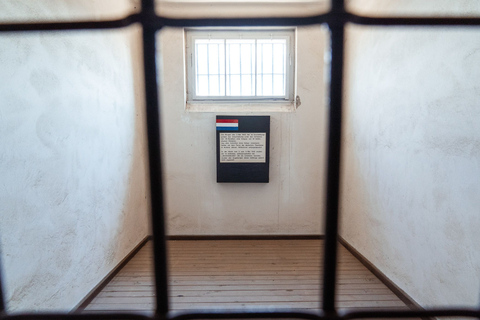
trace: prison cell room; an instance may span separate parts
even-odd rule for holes
[[[322,263],[324,239],[293,239],[297,236],[324,237],[333,230],[326,222],[327,201],[332,201],[329,213],[339,213],[338,233],[340,237],[336,304],[323,309],[404,310],[414,305],[426,309],[439,306],[478,308],[480,277],[480,196],[480,110],[479,105],[480,17],[480,4],[478,0],[393,1],[375,0],[350,0],[346,15],[324,16],[339,0],[193,1],[161,0],[0,0],[0,291],[0,315],[27,312],[154,312],[154,298],[151,240],[124,264],[144,239],[165,232],[168,237],[221,236],[280,236],[284,240],[168,240],[170,306],[174,311],[213,308],[291,308],[295,310],[320,310],[323,293]],[[262,161],[263,182],[219,182],[217,168],[228,165],[216,157],[219,127],[246,135],[241,117],[269,117],[269,132],[260,134],[263,150],[247,161]],[[255,26],[255,39],[247,39],[244,28],[232,30],[168,27],[164,23],[180,23],[138,13],[142,3],[177,15],[268,17],[318,15],[320,20],[293,20],[301,23],[273,29]],[[455,27],[365,26],[351,22],[355,15],[390,17],[410,14],[417,16],[458,16]],[[236,95],[256,91],[253,78],[260,76],[265,96],[256,101],[235,101]],[[101,26],[100,30],[51,30],[41,22],[88,22],[61,27]],[[339,197],[335,203],[327,194],[326,180],[335,171],[340,177],[328,180]],[[262,64],[272,69],[260,71],[253,58],[241,64],[239,56],[257,58],[260,51]],[[40,23],[47,30],[26,32],[28,22]],[[231,62],[235,68],[228,77],[217,73]],[[229,76],[236,78],[242,89],[225,86]],[[210,97],[203,102],[194,99],[230,92],[229,99]],[[235,146],[225,144],[224,162],[229,160]],[[333,44],[343,46],[342,54],[332,54]],[[195,56],[195,38],[204,52]],[[160,27],[143,34],[141,18],[147,28]],[[330,22],[338,22],[336,29],[334,42]],[[328,170],[327,159],[341,166]],[[218,69],[198,71],[195,64]],[[328,150],[341,150],[341,156],[333,157]],[[204,79],[196,93],[196,77]],[[344,113],[330,118],[332,110]],[[346,22],[345,35],[338,26]],[[335,98],[328,90],[337,88]],[[232,50],[232,57],[221,56]],[[245,147],[245,138],[237,141]]]
[[[271,308],[319,310],[321,303],[319,299],[322,288],[321,281],[322,268],[323,240],[288,240],[168,240],[169,264],[169,297],[172,311],[211,309],[215,308],[232,309]],[[152,243],[150,240],[81,311],[88,313],[129,311],[151,313],[154,309],[154,296],[152,254]],[[407,310],[408,306],[344,247],[340,245],[339,250],[338,277],[338,295],[336,301],[339,308],[372,309],[390,309]]]

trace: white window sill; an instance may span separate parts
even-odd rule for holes
[[[296,106],[294,102],[250,102],[214,102],[187,102],[185,108],[186,112],[256,112],[260,113],[279,112],[293,112],[296,110]]]

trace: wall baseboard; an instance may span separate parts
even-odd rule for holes
[[[356,258],[383,283],[396,295],[412,310],[426,310],[421,306],[411,297],[406,293],[374,265],[364,256],[349,243],[343,238],[339,236],[339,243],[342,245]],[[430,318],[424,318],[424,320],[433,320]]]
[[[187,240],[249,240],[311,240],[324,239],[324,235],[170,235],[172,236],[167,236],[167,240],[174,240],[178,241]]]
[[[129,253],[92,289],[72,310],[71,313],[77,313],[83,311],[91,302],[101,291],[113,278],[135,255],[148,241],[152,239],[152,236],[148,235]]]

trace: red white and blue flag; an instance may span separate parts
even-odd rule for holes
[[[216,128],[217,130],[228,131],[238,131],[238,119],[217,119],[216,122]]]

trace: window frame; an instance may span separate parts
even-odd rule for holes
[[[296,57],[296,27],[280,27],[246,28],[239,27],[237,28],[184,28],[185,46],[185,72],[186,104],[231,104],[240,103],[244,104],[255,103],[261,103],[265,104],[272,103],[295,103],[295,89],[296,81],[295,77]],[[195,39],[247,39],[252,39],[286,39],[286,58],[285,81],[285,96],[196,96],[196,62],[194,43]],[[255,71],[255,87],[256,85],[257,73]]]

